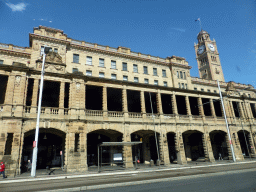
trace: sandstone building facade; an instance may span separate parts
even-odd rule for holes
[[[140,159],[141,163],[152,160],[156,161],[158,156],[155,138],[155,130],[157,135],[160,163],[167,166],[173,163],[185,164],[190,161],[201,159],[212,162],[219,158],[220,153],[224,159],[232,160],[232,156],[217,84],[219,79],[224,99],[224,103],[235,152],[236,160],[242,160],[248,156],[255,157],[256,121],[256,91],[253,86],[230,82],[225,82],[217,48],[216,41],[210,39],[210,34],[203,30],[197,35],[198,42],[195,46],[200,78],[190,76],[190,67],[185,58],[176,56],[161,58],[134,52],[125,47],[114,48],[71,39],[61,30],[40,26],[29,35],[30,47],[20,47],[9,44],[0,44],[0,159],[6,162],[8,175],[21,174],[25,162],[32,157],[32,145],[34,138],[36,123],[38,98],[42,63],[42,57],[41,52],[44,46],[51,47],[51,51],[46,55],[44,88],[41,113],[37,168],[44,168],[48,166],[63,166],[68,172],[88,170],[88,166],[97,165],[97,145],[102,142],[119,142],[142,141],[140,145],[135,148],[130,146],[110,147],[103,151],[103,162],[107,163],[113,160],[113,153],[121,153],[125,167],[132,167],[135,155]]]

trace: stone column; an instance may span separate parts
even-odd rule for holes
[[[122,109],[124,113],[124,117],[127,118],[128,118],[128,107],[127,94],[127,90],[125,85],[123,86],[122,95]]]
[[[160,91],[158,89],[157,96],[157,111],[161,116],[163,114],[162,103]]]
[[[160,162],[163,162],[165,166],[166,165],[170,165],[169,154],[168,144],[167,140],[167,136],[165,132],[163,132],[158,136],[159,140],[159,146],[160,158]]]
[[[249,142],[249,146],[248,146],[251,150],[251,155],[252,157],[256,157],[255,148],[254,141],[253,143],[253,138],[251,132],[249,132],[248,137]]]
[[[123,146],[123,158],[125,166],[125,168],[132,168],[134,167],[133,164],[132,150],[132,146]],[[131,142],[131,136],[129,132],[128,131],[124,134],[123,135],[123,142]],[[124,126],[126,126],[125,124]]]
[[[210,102],[211,112],[213,117],[217,117],[216,116],[214,105],[213,100],[214,99],[210,98]]]
[[[15,78],[13,93],[12,106],[12,115],[14,115],[16,117],[22,117],[23,109],[24,104],[25,106],[26,97],[26,93],[25,95],[27,88],[27,79],[25,73],[20,73],[16,75]]]
[[[235,118],[235,114],[232,101],[229,101],[230,108],[231,112],[231,117],[234,118]]]
[[[37,107],[38,92],[39,88],[39,79],[34,79],[33,90],[32,95],[32,99],[31,106],[33,107]]]
[[[231,150],[231,146],[229,140],[228,134],[226,132],[225,137],[228,151],[228,154],[229,160],[233,160],[232,151]],[[233,142],[233,147],[235,147],[234,143]]]
[[[187,96],[185,96],[185,100],[186,104],[187,115],[191,116],[191,110],[190,106],[189,97]]]
[[[187,162],[185,152],[183,140],[182,133],[178,132],[175,135],[175,139],[174,137],[175,142],[175,146],[177,154],[177,163],[180,164],[187,164]]]
[[[241,161],[244,160],[244,156],[243,158],[240,142],[237,134],[237,132],[233,132],[232,135],[232,140],[235,156],[237,161]]]
[[[145,102],[144,91],[140,91],[141,103],[141,111],[144,119],[146,116],[146,109]]]
[[[177,94],[173,93],[171,98],[172,102],[172,110],[174,115],[177,116],[178,114],[178,112],[176,100],[176,95]]]
[[[202,137],[203,146],[205,155],[205,159],[211,162],[215,162],[215,161],[212,149],[210,137],[208,132],[207,132],[203,134]]]
[[[103,115],[105,117],[109,116],[108,115],[107,100],[107,86],[103,86],[103,91],[102,92],[103,96],[102,97],[102,101]]]
[[[240,116],[240,118],[244,119],[245,117],[244,111],[243,111],[241,102],[237,102],[238,104],[238,108]]]
[[[61,82],[60,84],[60,88],[59,101],[59,114],[62,115],[64,114],[64,103],[65,89],[65,82]]]
[[[39,91],[39,79],[34,79],[33,89],[32,94],[31,111],[31,113],[36,114],[37,112],[38,97]]]
[[[15,81],[15,76],[16,75],[10,74],[8,78],[7,86],[6,88],[5,99],[4,103],[7,105],[12,105],[13,97],[14,93]],[[8,106],[8,111],[11,112],[11,106]]]
[[[199,113],[199,115],[202,116],[203,119],[205,119],[204,108],[203,109],[202,98],[200,97],[198,97],[198,103],[199,107],[198,105]]]
[[[245,101],[245,108],[247,112],[248,116],[249,119],[252,120],[254,118],[253,115],[250,104],[248,101]]]
[[[80,134],[80,166],[78,167],[79,171],[83,172],[88,170],[87,159],[87,134],[83,132],[81,133]]]

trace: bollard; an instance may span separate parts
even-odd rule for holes
[[[154,162],[151,158],[150,162],[150,166],[154,166]]]
[[[157,159],[156,164],[158,166],[160,166],[160,161],[161,160]]]

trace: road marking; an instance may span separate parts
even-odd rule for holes
[[[90,186],[84,186],[80,187],[70,188],[56,190],[38,191],[41,192],[47,192],[72,191],[82,191],[98,189],[106,188],[110,188],[127,186],[143,184],[155,183],[160,182],[164,182],[173,180],[173,181],[185,179],[199,178],[201,177],[212,176],[230,174],[245,172],[249,172],[256,171],[256,167],[255,169],[247,170],[239,170],[229,171],[222,173],[212,173],[202,174],[198,175],[186,176],[167,178],[155,179],[139,181],[135,181],[118,183],[107,184]]]
[[[158,172],[172,170],[194,169],[198,168],[211,167],[225,166],[243,164],[256,163],[256,161],[252,161],[248,162],[240,162],[223,164],[219,164],[200,166],[196,166],[172,168],[159,169],[155,170],[154,169],[150,170],[131,171],[123,172],[105,173],[101,173],[82,175],[69,175],[53,177],[35,178],[32,177],[28,179],[16,179],[10,180],[0,181],[0,185],[2,183],[9,183],[28,182],[38,181],[51,180],[63,179],[78,178],[97,177],[101,176],[118,175],[120,176],[121,175],[136,174],[152,172]]]

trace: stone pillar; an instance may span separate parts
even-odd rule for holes
[[[64,160],[65,167],[67,171],[68,172],[72,172],[75,168],[75,164],[74,166],[72,162],[72,158],[74,151],[75,134],[73,133],[68,132],[66,135],[65,150],[65,162]]]
[[[63,115],[64,113],[64,103],[65,89],[65,82],[61,82],[60,84],[60,88],[59,101],[59,112],[60,110],[59,114]]]
[[[34,79],[33,90],[32,95],[32,99],[31,106],[33,107],[37,107],[38,92],[39,88],[39,79]]]
[[[251,155],[252,157],[256,157],[255,148],[254,141],[253,143],[253,138],[251,132],[249,132],[248,137],[249,142],[249,146],[248,146],[251,150]]]
[[[231,117],[234,118],[235,118],[235,114],[232,101],[228,101],[230,106],[231,113]]]
[[[202,137],[203,146],[205,155],[205,159],[211,162],[215,162],[215,161],[212,149],[210,137],[208,132],[207,132],[203,134]]]
[[[244,156],[243,158],[240,142],[237,134],[237,132],[233,132],[232,135],[232,140],[235,156],[237,161],[241,161],[244,160]]]
[[[12,105],[13,97],[14,93],[15,81],[15,76],[12,74],[10,74],[8,78],[7,86],[6,88],[5,99],[4,103],[8,105]],[[11,108],[8,109],[11,110]]]
[[[141,103],[141,113],[143,114],[143,118],[147,117],[146,116],[146,109],[145,102],[144,91],[140,91]]]
[[[228,151],[228,154],[229,160],[233,160],[232,151],[231,150],[231,146],[229,140],[228,134],[226,132],[225,137]],[[233,142],[233,147],[235,147],[234,144]]]
[[[244,119],[245,117],[244,111],[243,111],[241,102],[237,102],[238,104],[238,108],[240,116],[240,118]]]
[[[123,86],[122,95],[122,109],[124,113],[124,117],[127,118],[128,118],[128,107],[127,94],[127,90],[125,85]]]
[[[173,93],[171,98],[172,102],[172,108],[173,114],[178,115],[177,103],[176,102],[176,97],[175,93]]]
[[[102,92],[103,96],[102,97],[102,101],[103,115],[105,117],[109,116],[108,115],[107,100],[107,86],[103,86],[103,91]]]
[[[125,168],[132,168],[134,167],[133,164],[132,150],[132,146],[123,146],[123,158],[125,166]],[[123,134],[123,142],[131,142],[131,137],[130,133],[126,132],[127,133]]]
[[[14,88],[13,93],[12,106],[12,115],[14,115],[16,117],[22,117],[23,109],[23,105],[24,107],[26,99],[25,95],[27,88],[27,79],[25,73],[20,73],[22,74],[17,74],[15,77]]]
[[[198,97],[198,103],[199,107],[198,105],[199,113],[199,115],[202,116],[203,120],[205,117],[204,110],[202,102],[202,98],[200,97]]]
[[[79,171],[83,172],[88,170],[87,159],[87,134],[83,132],[81,133],[80,134],[80,164],[78,168]]]
[[[187,115],[191,116],[191,110],[190,106],[189,97],[187,96],[185,96],[186,105]]]
[[[160,91],[158,89],[157,96],[157,111],[161,116],[163,114],[162,103]]]
[[[177,163],[180,164],[187,164],[187,162],[185,152],[183,140],[182,133],[178,132],[175,135],[175,139],[174,137],[175,142],[175,146],[177,154]]]
[[[213,117],[217,117],[216,116],[214,105],[213,100],[214,99],[210,98],[210,102],[211,112]]]
[[[158,138],[159,138],[159,147],[160,157],[160,161],[164,163],[164,165],[170,165],[169,154],[168,144],[167,140],[167,136],[165,132],[164,132],[160,133],[160,134]]]

